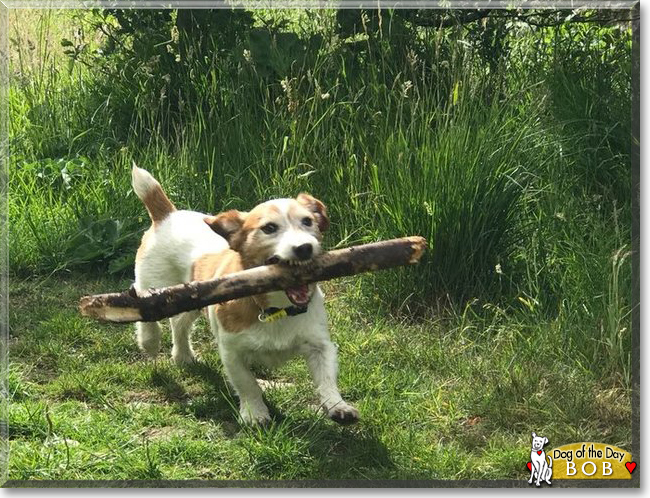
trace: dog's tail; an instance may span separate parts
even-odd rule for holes
[[[176,208],[166,195],[158,181],[147,171],[138,167],[134,161],[132,169],[132,185],[136,194],[144,204],[148,212],[153,223],[159,222],[165,219],[168,215],[176,210]]]
[[[552,460],[550,456],[551,455],[546,455],[546,457],[548,460],[548,468],[552,468]]]

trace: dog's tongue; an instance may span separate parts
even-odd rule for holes
[[[285,290],[287,296],[292,303],[297,306],[303,306],[309,303],[310,299],[309,293],[309,289],[307,285],[301,285],[301,286]]]

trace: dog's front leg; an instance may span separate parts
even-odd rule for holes
[[[542,477],[543,467],[543,463],[540,462],[539,461],[535,467],[537,471],[536,476],[536,486],[539,487],[540,485],[540,480]]]
[[[337,386],[337,373],[338,367],[336,347],[329,340],[304,346],[302,353],[306,360],[314,383],[320,398],[321,406],[331,419],[338,423],[344,424],[355,423],[359,418],[359,413],[357,409],[345,402],[342,398]]]
[[[250,425],[259,424],[265,424],[270,421],[270,415],[268,409],[263,400],[262,391],[249,367],[235,354],[226,352],[220,343],[219,351],[221,360],[228,378],[237,393],[240,400],[240,416],[245,423]]]
[[[534,478],[535,472],[535,463],[534,463],[531,458],[531,473],[530,477],[528,481],[528,484],[532,484]]]

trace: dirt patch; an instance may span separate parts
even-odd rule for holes
[[[155,404],[165,404],[165,400],[163,399],[155,393],[148,391],[126,391],[122,396],[124,403],[128,405],[135,405],[143,407],[149,406]]]
[[[162,427],[153,427],[144,429],[141,433],[142,436],[148,439],[169,439],[174,436],[183,434],[185,432],[176,427],[170,426],[164,426]]]

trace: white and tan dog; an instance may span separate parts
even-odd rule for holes
[[[134,165],[132,172],[132,187],[148,210],[153,224],[144,235],[136,256],[135,271],[135,288],[140,290],[214,278],[245,269],[266,264],[304,264],[321,252],[321,238],[329,223],[325,205],[308,194],[301,194],[295,199],[276,199],[259,204],[248,213],[233,210],[214,216],[176,209],[152,175]],[[323,293],[317,285],[311,284],[283,291],[239,299],[208,307],[207,314],[227,377],[239,396],[241,418],[248,424],[265,423],[271,419],[262,392],[250,368],[254,363],[274,367],[297,355],[305,358],[320,398],[321,407],[333,421],[350,424],[358,420],[358,411],[342,399],[337,386],[337,351],[329,336]],[[173,342],[172,359],[180,365],[195,361],[190,339],[192,324],[201,312],[193,311],[170,318]],[[157,323],[138,322],[137,337],[140,348],[151,357],[158,354],[161,343],[161,326]]]
[[[534,478],[536,481],[536,486],[540,487],[540,479],[551,485],[552,467],[552,461],[549,455],[548,460],[543,449],[544,445],[548,443],[548,439],[545,437],[538,437],[534,431],[532,434],[531,461],[531,475],[528,481],[529,484],[532,484]]]

